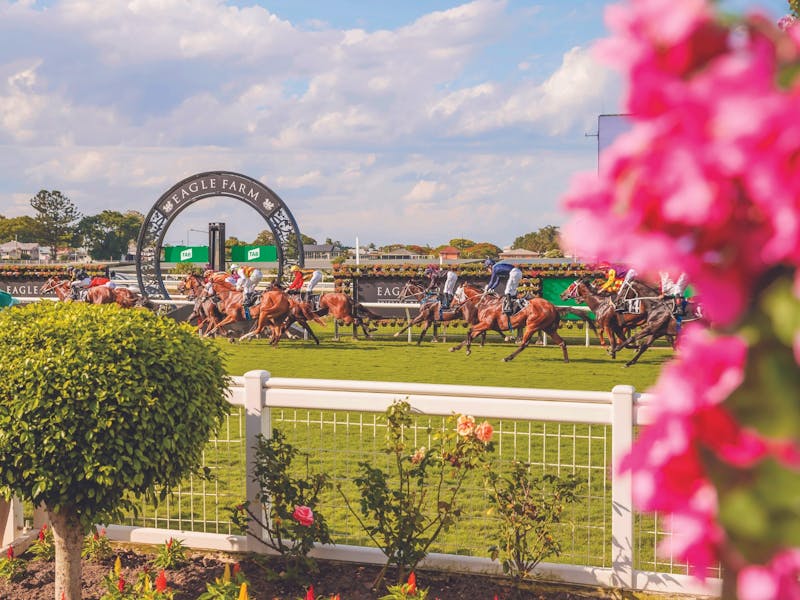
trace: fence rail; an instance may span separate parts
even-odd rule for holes
[[[527,462],[539,468],[578,473],[587,480],[586,513],[577,519],[572,532],[574,550],[566,547],[562,556],[570,563],[542,563],[536,568],[539,576],[579,584],[621,587],[626,589],[699,595],[718,595],[720,579],[707,579],[705,585],[685,574],[685,566],[643,557],[642,552],[653,554],[653,547],[670,532],[657,520],[643,526],[633,508],[631,477],[618,474],[614,468],[631,447],[636,427],[653,420],[648,396],[636,392],[631,386],[618,385],[610,392],[555,390],[382,382],[274,378],[260,369],[232,379],[229,396],[235,415],[206,450],[206,457],[219,452],[226,458],[218,463],[207,462],[216,472],[227,475],[238,468],[229,489],[208,489],[190,481],[172,496],[172,514],[151,512],[143,520],[107,525],[108,534],[113,540],[160,544],[170,536],[183,540],[189,547],[229,551],[266,551],[256,540],[234,533],[224,511],[232,500],[255,499],[259,491],[246,473],[252,473],[257,435],[269,435],[275,426],[305,442],[302,451],[333,457],[333,476],[340,480],[353,477],[350,467],[358,457],[348,457],[341,436],[355,437],[357,446],[367,448],[369,461],[385,460],[379,450],[384,430],[375,416],[397,399],[407,399],[419,420],[444,418],[455,412],[493,420],[499,454]],[[313,557],[382,564],[384,556],[352,532],[341,532],[336,544],[313,549]],[[470,556],[436,549],[421,566],[500,575],[500,564],[480,555],[480,548]],[[3,544],[23,547],[43,520],[42,512],[25,516],[35,529],[23,528],[22,507],[17,500],[0,507],[0,527],[5,517]],[[486,526],[486,505],[473,507],[473,521],[464,527]],[[595,551],[585,550],[585,539],[600,547]],[[258,537],[263,534],[254,524],[249,532]],[[576,445],[587,450],[575,453]]]

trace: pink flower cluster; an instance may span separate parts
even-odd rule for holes
[[[800,266],[800,84],[797,79],[783,89],[775,85],[787,63],[800,57],[800,28],[791,27],[785,34],[756,15],[747,18],[741,28],[728,28],[715,21],[710,4],[704,0],[634,0],[608,8],[605,20],[615,35],[598,46],[598,55],[624,70],[630,82],[625,104],[635,126],[602,155],[599,174],[585,174],[575,178],[564,202],[574,216],[564,229],[564,239],[571,250],[583,256],[620,258],[646,274],[664,270],[683,271],[700,291],[711,319],[720,324],[734,323],[747,307],[751,287],[775,265]]]
[[[457,432],[460,436],[465,437],[473,435],[482,442],[487,443],[490,441],[493,434],[493,428],[487,420],[477,425],[474,417],[467,415],[460,415],[457,420]]]
[[[294,508],[292,518],[300,525],[306,527],[310,527],[314,522],[314,515],[312,509],[307,506],[299,505]]]

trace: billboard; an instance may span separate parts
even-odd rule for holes
[[[277,248],[273,245],[265,246],[231,246],[231,260],[234,262],[273,262],[277,261]]]
[[[208,246],[173,246],[171,247],[164,247],[164,261],[176,263],[186,262],[199,263],[208,263],[209,259]]]
[[[604,150],[610,146],[618,136],[626,132],[632,128],[633,124],[628,115],[618,114],[606,114],[598,116],[598,162]]]

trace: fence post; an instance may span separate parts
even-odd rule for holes
[[[269,408],[264,406],[266,393],[265,385],[270,377],[270,373],[264,370],[252,370],[244,374],[245,406],[245,427],[246,461],[245,465],[246,479],[246,496],[254,513],[259,515],[260,521],[264,522],[265,515],[259,513],[260,503],[257,498],[260,491],[259,487],[252,477],[253,469],[256,459],[256,449],[258,434],[271,435],[271,424]],[[247,551],[259,551],[257,540],[264,539],[264,531],[260,524],[251,519],[249,523],[246,544]]]
[[[612,568],[615,585],[632,590],[634,582],[633,563],[634,555],[634,547],[632,483],[630,473],[619,474],[620,460],[630,452],[633,440],[633,406],[636,392],[634,387],[629,385],[617,385],[612,390],[612,520]]]

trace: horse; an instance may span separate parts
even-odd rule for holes
[[[615,347],[615,351],[628,347],[637,347],[636,354],[623,366],[628,367],[636,363],[640,357],[652,344],[657,338],[664,337],[671,341],[671,345],[675,348],[677,338],[684,323],[699,322],[707,325],[708,321],[704,317],[701,304],[696,302],[687,303],[686,315],[680,315],[680,323],[675,314],[675,301],[666,301],[659,295],[650,295],[648,296],[640,296],[636,299],[643,304],[647,313],[647,318],[639,332],[623,340]],[[641,289],[651,294],[657,291],[643,283]]]
[[[243,340],[260,335],[268,325],[272,333],[270,340],[271,346],[277,346],[285,330],[284,322],[291,312],[291,306],[288,296],[282,289],[272,288],[261,293],[258,300],[248,310],[252,318],[257,319],[256,327],[238,339]],[[247,320],[245,310],[243,306],[243,293],[232,288],[225,282],[211,277],[210,282],[215,293],[220,299],[217,308],[224,316],[204,335],[211,335],[221,328],[228,324]]]
[[[599,295],[595,293],[587,279],[577,279],[560,296],[563,300],[574,299],[584,303],[595,313],[595,327],[600,344],[611,355],[612,359],[616,357],[616,346],[627,337],[625,332],[641,324],[646,320],[647,314],[640,303],[638,312],[618,312],[613,300],[610,296]],[[604,336],[608,336],[608,344],[607,344]]]
[[[311,337],[318,346],[320,344],[319,340],[309,325],[309,321],[314,321],[324,326],[325,323],[314,311],[310,301],[304,300],[297,298],[295,294],[288,294],[291,308],[290,314],[285,325],[288,334],[288,328],[294,322],[298,323]]]
[[[318,308],[313,312],[320,317],[330,314],[334,319],[342,321],[346,325],[353,325],[353,337],[357,339],[357,328],[361,327],[366,337],[371,340],[370,330],[364,320],[365,318],[374,319],[382,319],[383,317],[369,310],[360,303],[356,302],[348,295],[340,292],[332,292],[328,293],[324,293],[319,297]]]
[[[466,355],[471,354],[471,340],[478,336],[481,332],[507,324],[509,329],[524,326],[523,336],[518,348],[503,360],[508,363],[527,347],[531,338],[536,331],[542,331],[550,335],[553,339],[562,349],[564,362],[569,362],[568,353],[566,343],[559,335],[557,331],[561,316],[559,310],[548,300],[541,298],[533,298],[529,300],[524,308],[510,317],[503,312],[501,298],[496,302],[486,302],[479,308],[478,317],[478,323],[470,328],[466,338],[462,343],[449,349],[452,353],[466,345]]]
[[[105,285],[97,285],[85,289],[82,295],[82,300],[91,304],[105,304],[116,303],[123,308],[143,307],[153,310],[154,306],[150,301],[126,288],[112,288]],[[71,293],[71,282],[56,275],[48,279],[40,289],[40,293],[54,292],[60,300],[65,302],[73,300]]]
[[[216,304],[205,292],[205,287],[201,276],[195,273],[188,273],[178,285],[177,289],[178,293],[185,295],[187,299],[194,302],[193,310],[186,321],[190,323],[195,319],[197,320],[197,330],[199,334],[207,333],[223,317],[216,308]]]
[[[432,342],[438,342],[438,327],[441,322],[445,324],[456,319],[460,316],[469,323],[473,321],[477,312],[471,303],[460,302],[456,305],[443,310],[440,301],[436,292],[425,288],[415,280],[411,279],[402,287],[398,297],[401,303],[411,298],[420,303],[419,313],[393,336],[397,337],[415,325],[424,324],[416,344],[420,345],[428,329],[433,326],[433,333]]]

